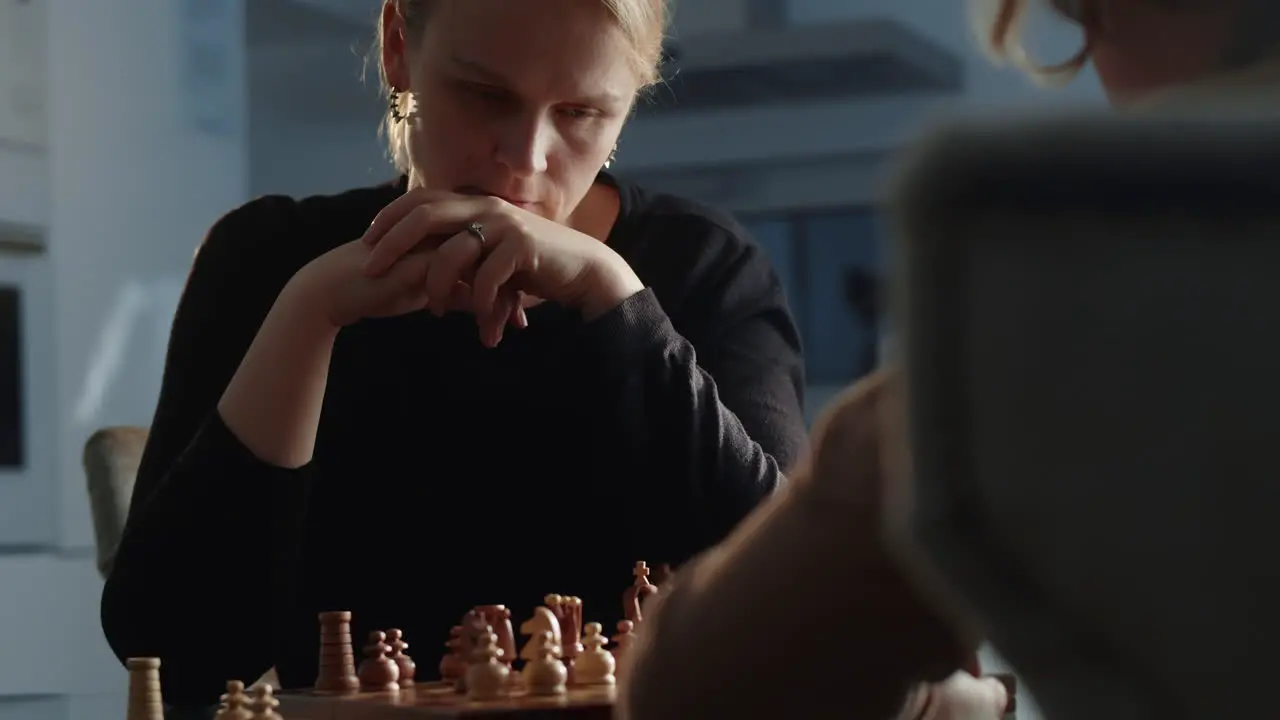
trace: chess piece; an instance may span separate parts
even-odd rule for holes
[[[595,685],[615,685],[616,660],[613,655],[603,648],[609,639],[602,635],[602,626],[598,623],[587,623],[583,642],[584,650],[576,659],[573,672],[573,684],[586,686]]]
[[[253,720],[254,716],[250,709],[251,698],[246,694],[244,682],[237,680],[231,680],[226,683],[227,692],[220,697],[221,706],[213,720]]]
[[[510,610],[502,605],[485,605],[476,609],[490,626],[498,639],[498,648],[502,650],[501,660],[510,668],[517,656]]]
[[[270,685],[258,685],[254,690],[252,705],[253,713],[250,720],[284,720],[277,710],[280,704],[279,700],[274,697],[274,691]]]
[[[462,637],[463,629],[461,625],[451,627],[450,638],[444,645],[451,651],[442,658],[438,668],[441,679],[445,681],[455,681],[465,673],[467,662],[461,651],[463,641]]]
[[[368,642],[363,649],[364,658],[358,672],[358,678],[362,691],[381,692],[398,690],[399,667],[389,656],[392,649],[386,642],[386,632],[374,631],[369,634]]]
[[[156,658],[129,658],[126,663],[129,675],[129,692],[127,710],[127,720],[164,720],[163,702],[159,676],[160,660]]]
[[[499,698],[504,694],[507,688],[510,670],[501,660],[504,651],[498,646],[498,637],[488,626],[485,632],[479,637],[466,672],[466,681],[468,698],[474,700],[490,700]]]
[[[554,645],[559,646],[561,641],[561,629],[558,621],[550,609],[544,606],[535,608],[533,617],[522,623],[520,630],[521,634],[530,637],[520,655],[521,659],[528,661],[535,660],[538,656],[538,649],[542,633],[548,633]]]
[[[560,626],[561,638],[557,643],[562,646],[564,658],[567,664],[582,651],[581,639],[582,619],[582,602],[580,598],[553,594],[545,597],[544,602],[556,617]]]
[[[542,696],[565,694],[568,672],[560,657],[560,648],[554,643],[554,637],[550,631],[542,631],[525,647],[536,646],[535,657],[526,663],[522,672],[524,683],[529,695]]]
[[[410,645],[403,638],[403,632],[398,629],[389,629],[387,633],[387,643],[391,648],[391,660],[397,664],[399,671],[398,685],[402,688],[413,686],[416,672],[416,664],[406,652]]]
[[[646,598],[658,592],[658,587],[652,584],[648,579],[649,571],[647,564],[643,561],[638,561],[633,570],[635,583],[624,592],[623,601],[624,617],[636,626],[640,625],[642,621],[641,604]]]
[[[357,692],[361,686],[357,675],[350,631],[351,613],[346,611],[320,612],[319,619],[321,627],[319,667],[318,677],[314,687],[317,692],[327,694],[343,694]]]
[[[455,691],[459,693],[466,693],[468,689],[466,670],[470,663],[472,657],[480,642],[481,636],[492,631],[479,612],[473,609],[464,616],[461,625],[458,652],[462,659],[463,669],[459,676],[455,680]]]
[[[621,661],[636,638],[634,634],[634,624],[628,620],[622,620],[617,623],[617,633],[614,637],[615,647],[612,652],[616,661]]]

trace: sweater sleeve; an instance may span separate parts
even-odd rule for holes
[[[137,475],[126,526],[101,600],[101,619],[107,640],[121,660],[134,656],[159,657],[166,703],[175,704],[215,703],[230,678],[251,682],[273,665],[273,622],[294,582],[292,576],[306,504],[308,468],[283,469],[258,460],[225,426],[215,406],[283,286],[302,262],[289,254],[289,210],[282,199],[263,198],[225,216],[210,231],[197,254],[173,322],[158,405]],[[246,572],[259,577],[252,586],[245,586]]]
[[[688,288],[678,314],[688,335],[679,331],[651,288],[638,293],[589,326],[590,364],[606,377],[599,400],[626,408],[626,426],[619,429],[601,463],[626,490],[631,511],[614,516],[614,522],[633,523],[628,531],[643,545],[636,552],[650,561],[677,565],[724,538],[732,528],[784,482],[784,474],[803,452],[807,436],[802,406],[804,371],[799,336],[778,278],[762,252],[755,245],[719,245],[726,257],[705,272],[705,280]]]
[[[919,683],[941,681],[960,668],[974,651],[896,567],[880,540],[878,509],[882,479],[877,410],[881,381],[873,378],[841,399],[815,438],[815,453],[789,486],[746,520],[726,541],[682,568],[647,610],[639,641],[620,667],[619,716],[628,720],[686,717],[842,717],[877,720],[895,717]]]

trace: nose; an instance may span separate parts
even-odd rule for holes
[[[497,160],[518,176],[525,177],[545,172],[547,168],[547,157],[555,137],[555,128],[543,117],[539,116],[512,118],[500,131],[495,153]]]

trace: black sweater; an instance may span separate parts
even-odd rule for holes
[[[159,656],[167,703],[214,703],[230,678],[251,682],[274,664],[285,687],[309,687],[318,673],[318,612],[350,609],[357,648],[370,629],[402,628],[424,677],[433,676],[450,628],[474,605],[498,603],[510,606],[517,627],[548,592],[580,596],[586,620],[614,626],[635,560],[678,564],[717,542],[778,485],[803,448],[803,366],[797,332],[771,264],[731,218],[683,199],[644,192],[601,175],[620,190],[622,210],[608,242],[632,267],[648,288],[592,323],[551,302],[530,308],[528,329],[508,331],[500,347],[485,349],[470,315],[419,313],[358,323],[341,331],[336,341],[313,461],[300,469],[276,468],[254,457],[223,424],[215,406],[282,287],[306,262],[362,234],[378,211],[404,190],[404,181],[304,201],[263,196],[224,216],[211,230],[198,253],[174,321],[162,388],[125,532],[101,602],[107,640],[120,657]]]

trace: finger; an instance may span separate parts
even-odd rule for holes
[[[525,296],[523,292],[517,292],[517,306],[513,321],[515,326],[520,329],[526,329],[529,323],[526,311],[524,307]]]
[[[458,282],[454,286],[445,309],[449,312],[469,311],[470,307],[470,300],[472,293],[470,286],[463,282]],[[427,292],[425,288],[425,277],[424,280],[424,292]]]
[[[472,283],[474,310],[478,315],[484,316],[493,308],[500,291],[528,262],[527,244],[515,241],[497,243],[492,249],[476,271]]]
[[[435,251],[429,274],[426,279],[426,288],[430,296],[443,301],[449,297],[454,286],[471,274],[471,270],[480,259],[483,248],[478,239],[464,231],[453,236],[447,240]],[[471,291],[474,295],[474,284]]]
[[[497,346],[502,340],[505,328],[509,321],[519,309],[519,298],[516,291],[505,289],[498,294],[490,312],[478,316],[482,344],[492,348]]]
[[[408,215],[415,207],[437,201],[446,200],[458,196],[452,193],[415,188],[408,191],[394,200],[383,208],[375,217],[372,223],[361,238],[362,242],[367,245],[376,245],[382,240],[383,236]]]
[[[422,309],[428,305],[429,297],[425,290],[425,280],[428,274],[432,258],[429,253],[415,253],[407,255],[399,262],[383,277],[371,280],[375,294],[381,297],[380,305],[385,306],[384,314],[399,314]]]
[[[365,269],[368,276],[375,277],[383,273],[402,255],[427,240],[434,238],[442,242],[462,231],[482,213],[487,204],[483,199],[464,196],[457,196],[424,203],[412,207],[376,242],[367,260]]]
[[[945,681],[929,688],[934,700],[930,704],[935,710],[928,716],[938,720],[997,720],[1003,716],[1008,700],[1007,690],[1002,683],[992,678],[976,678],[966,673],[961,672],[953,675]]]

